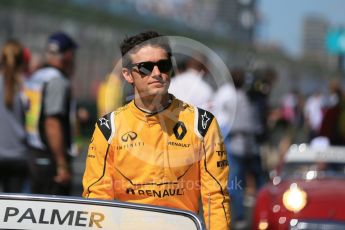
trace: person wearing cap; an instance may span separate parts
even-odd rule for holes
[[[29,107],[26,116],[26,125],[28,133],[28,141],[31,148],[31,158],[30,162],[31,178],[31,193],[40,194],[69,195],[71,187],[71,169],[70,165],[71,161],[70,151],[71,145],[71,122],[70,117],[71,100],[70,77],[73,73],[74,69],[75,52],[78,46],[73,39],[63,32],[56,32],[49,37],[46,47],[45,54],[45,64],[31,75],[30,79],[26,84],[25,91],[29,101]]]

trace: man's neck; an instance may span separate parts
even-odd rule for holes
[[[164,95],[151,96],[141,97],[137,93],[134,100],[136,106],[140,109],[148,113],[155,113],[165,109],[171,103],[170,96],[168,93]]]

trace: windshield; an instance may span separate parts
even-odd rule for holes
[[[286,163],[283,168],[281,173],[281,177],[285,179],[290,178],[296,178],[309,180],[311,179],[328,177],[341,178],[345,178],[345,164],[343,163],[338,163],[316,162],[292,162],[290,163]]]

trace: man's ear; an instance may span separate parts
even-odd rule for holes
[[[134,82],[133,77],[130,70],[127,68],[122,68],[122,74],[125,79],[128,83],[133,84]]]

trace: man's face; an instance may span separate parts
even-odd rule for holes
[[[67,75],[71,76],[72,75],[73,75],[75,67],[75,51],[73,50],[68,50],[63,53],[62,62],[63,68]]]
[[[126,80],[130,83],[134,85],[134,89],[139,95],[143,97],[162,96],[167,94],[170,83],[170,79],[171,67],[168,72],[164,67],[164,63],[169,62],[170,66],[171,64],[167,52],[163,48],[156,46],[147,45],[140,48],[134,53],[130,55],[132,66],[131,68],[123,68],[123,74]],[[148,71],[144,68],[139,67],[145,67],[145,65],[138,64],[144,62],[151,62],[152,67],[152,63],[159,63],[158,66],[154,64],[152,71]],[[161,63],[163,67],[158,68]],[[146,71],[141,71],[144,69]]]

